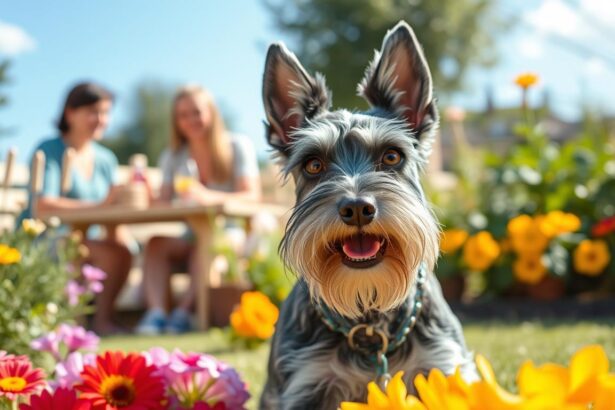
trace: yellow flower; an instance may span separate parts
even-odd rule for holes
[[[434,409],[448,409],[469,410],[470,408],[468,397],[468,391],[469,387],[461,377],[458,369],[455,375],[447,377],[438,369],[432,369],[426,379],[423,374],[419,374],[414,381],[417,391],[423,402],[429,410]]]
[[[538,221],[543,232],[549,237],[553,237],[564,234],[578,231],[581,227],[581,221],[577,216],[571,213],[565,213],[562,211],[552,211],[545,215],[536,218]]]
[[[568,368],[555,364],[549,363],[536,368],[531,361],[524,362],[520,370],[517,378],[520,395],[535,407],[528,407],[532,409],[570,409],[574,408],[585,409],[602,409],[613,408],[604,405],[612,406],[612,401],[604,402],[615,396],[615,375],[608,373],[609,363],[608,358],[603,348],[597,345],[591,345],[578,350],[572,357]]]
[[[602,240],[591,240],[587,239],[582,241],[574,251],[573,258],[574,267],[577,272],[589,276],[596,276],[602,273],[609,263],[611,256],[607,244]]]
[[[0,264],[5,265],[12,264],[20,262],[21,258],[21,254],[18,249],[10,247],[4,244],[0,244]]]
[[[529,72],[528,72],[520,74],[516,77],[514,82],[520,87],[523,89],[527,89],[537,84],[539,80],[539,78],[537,74]]]
[[[459,249],[464,243],[468,237],[468,233],[464,230],[460,229],[449,229],[441,232],[440,249],[442,253],[453,253]]]
[[[536,284],[546,276],[547,270],[542,261],[540,255],[529,254],[525,255],[520,255],[516,260],[513,264],[513,269],[515,276],[520,282],[530,284]]]
[[[271,302],[267,296],[260,292],[244,292],[241,297],[241,303],[233,312],[230,317],[231,325],[238,335],[246,338],[267,339],[273,335],[279,314],[278,308]]]
[[[404,373],[400,371],[391,379],[386,388],[386,393],[381,390],[374,382],[370,382],[367,387],[368,391],[367,403],[346,402],[342,402],[340,406],[340,410],[428,410],[416,397],[407,394],[407,388],[402,379]]]
[[[368,399],[366,404],[358,403],[342,403],[340,410],[486,410],[494,409],[501,410],[612,410],[615,402],[615,374],[609,373],[609,360],[602,346],[591,345],[578,350],[571,358],[569,367],[551,363],[537,367],[530,361],[525,362],[521,367],[517,376],[518,394],[514,394],[504,389],[498,384],[491,364],[481,355],[476,356],[476,366],[481,379],[470,384],[461,377],[459,366],[453,375],[445,376],[440,369],[432,369],[427,377],[421,374],[415,378],[414,383],[421,401],[412,396],[408,396],[406,387],[403,383],[401,371],[396,374],[384,393],[372,382],[368,386]]]
[[[544,252],[550,240],[541,228],[540,219],[533,218],[527,215],[520,215],[510,220],[507,226],[507,230],[511,240],[512,247],[518,254],[540,254]]]
[[[498,257],[500,254],[500,249],[498,244],[489,232],[482,231],[467,240],[463,250],[463,259],[469,268],[475,271],[483,271],[489,268]]]
[[[497,382],[492,366],[484,356],[477,354],[475,359],[476,365],[482,379],[470,385],[469,400],[472,404],[471,409],[477,409],[520,410],[525,410],[523,397],[511,393],[502,388]]]
[[[37,236],[46,230],[46,226],[41,220],[35,219],[24,219],[22,222],[22,229],[29,235],[33,236]]]

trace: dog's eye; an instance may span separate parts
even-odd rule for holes
[[[389,149],[383,154],[382,159],[382,163],[387,166],[393,166],[397,165],[401,162],[402,158],[402,156],[400,152],[394,149]]]
[[[323,164],[321,160],[317,158],[311,158],[305,163],[304,168],[306,172],[310,175],[317,175],[321,173],[324,168]]]

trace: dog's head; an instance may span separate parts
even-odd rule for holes
[[[396,307],[407,297],[420,263],[432,270],[438,254],[438,227],[425,199],[419,177],[428,156],[438,116],[432,96],[432,81],[428,66],[414,33],[407,23],[401,22],[386,34],[381,51],[377,52],[357,89],[373,108],[363,113],[340,110],[330,111],[331,95],[321,75],[310,76],[297,59],[283,44],[272,44],[268,52],[264,76],[263,96],[268,123],[268,142],[276,151],[286,176],[292,175],[296,184],[296,202],[281,245],[281,254],[288,267],[305,278],[313,296],[341,314],[354,318],[371,310],[386,311]]]

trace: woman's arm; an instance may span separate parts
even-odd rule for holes
[[[117,196],[117,187],[112,185],[106,198],[101,202],[96,202],[71,198],[44,196],[39,197],[36,203],[36,213],[41,213],[57,211],[81,209],[95,209],[107,206],[113,203]]]
[[[158,202],[168,202],[172,200],[173,196],[173,188],[172,184],[165,183],[164,182],[162,186],[161,186],[158,198],[155,200]]]

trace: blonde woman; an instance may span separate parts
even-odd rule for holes
[[[160,199],[166,201],[181,198],[204,204],[218,203],[231,199],[259,200],[261,192],[256,154],[248,138],[233,134],[228,131],[211,95],[204,89],[198,86],[187,86],[180,89],[175,96],[172,109],[172,129],[170,145],[162,154],[160,160],[163,176]],[[194,287],[190,286],[187,293],[172,312],[166,315],[170,304],[170,276],[174,267],[180,266],[187,261],[191,279],[198,273],[194,255],[194,244],[189,234],[182,237],[154,237],[148,243],[145,250],[144,275],[144,287],[147,312],[135,330],[140,334],[157,334],[163,332],[180,333],[190,330],[190,314],[195,298]],[[195,181],[180,189],[178,178],[191,178]]]

